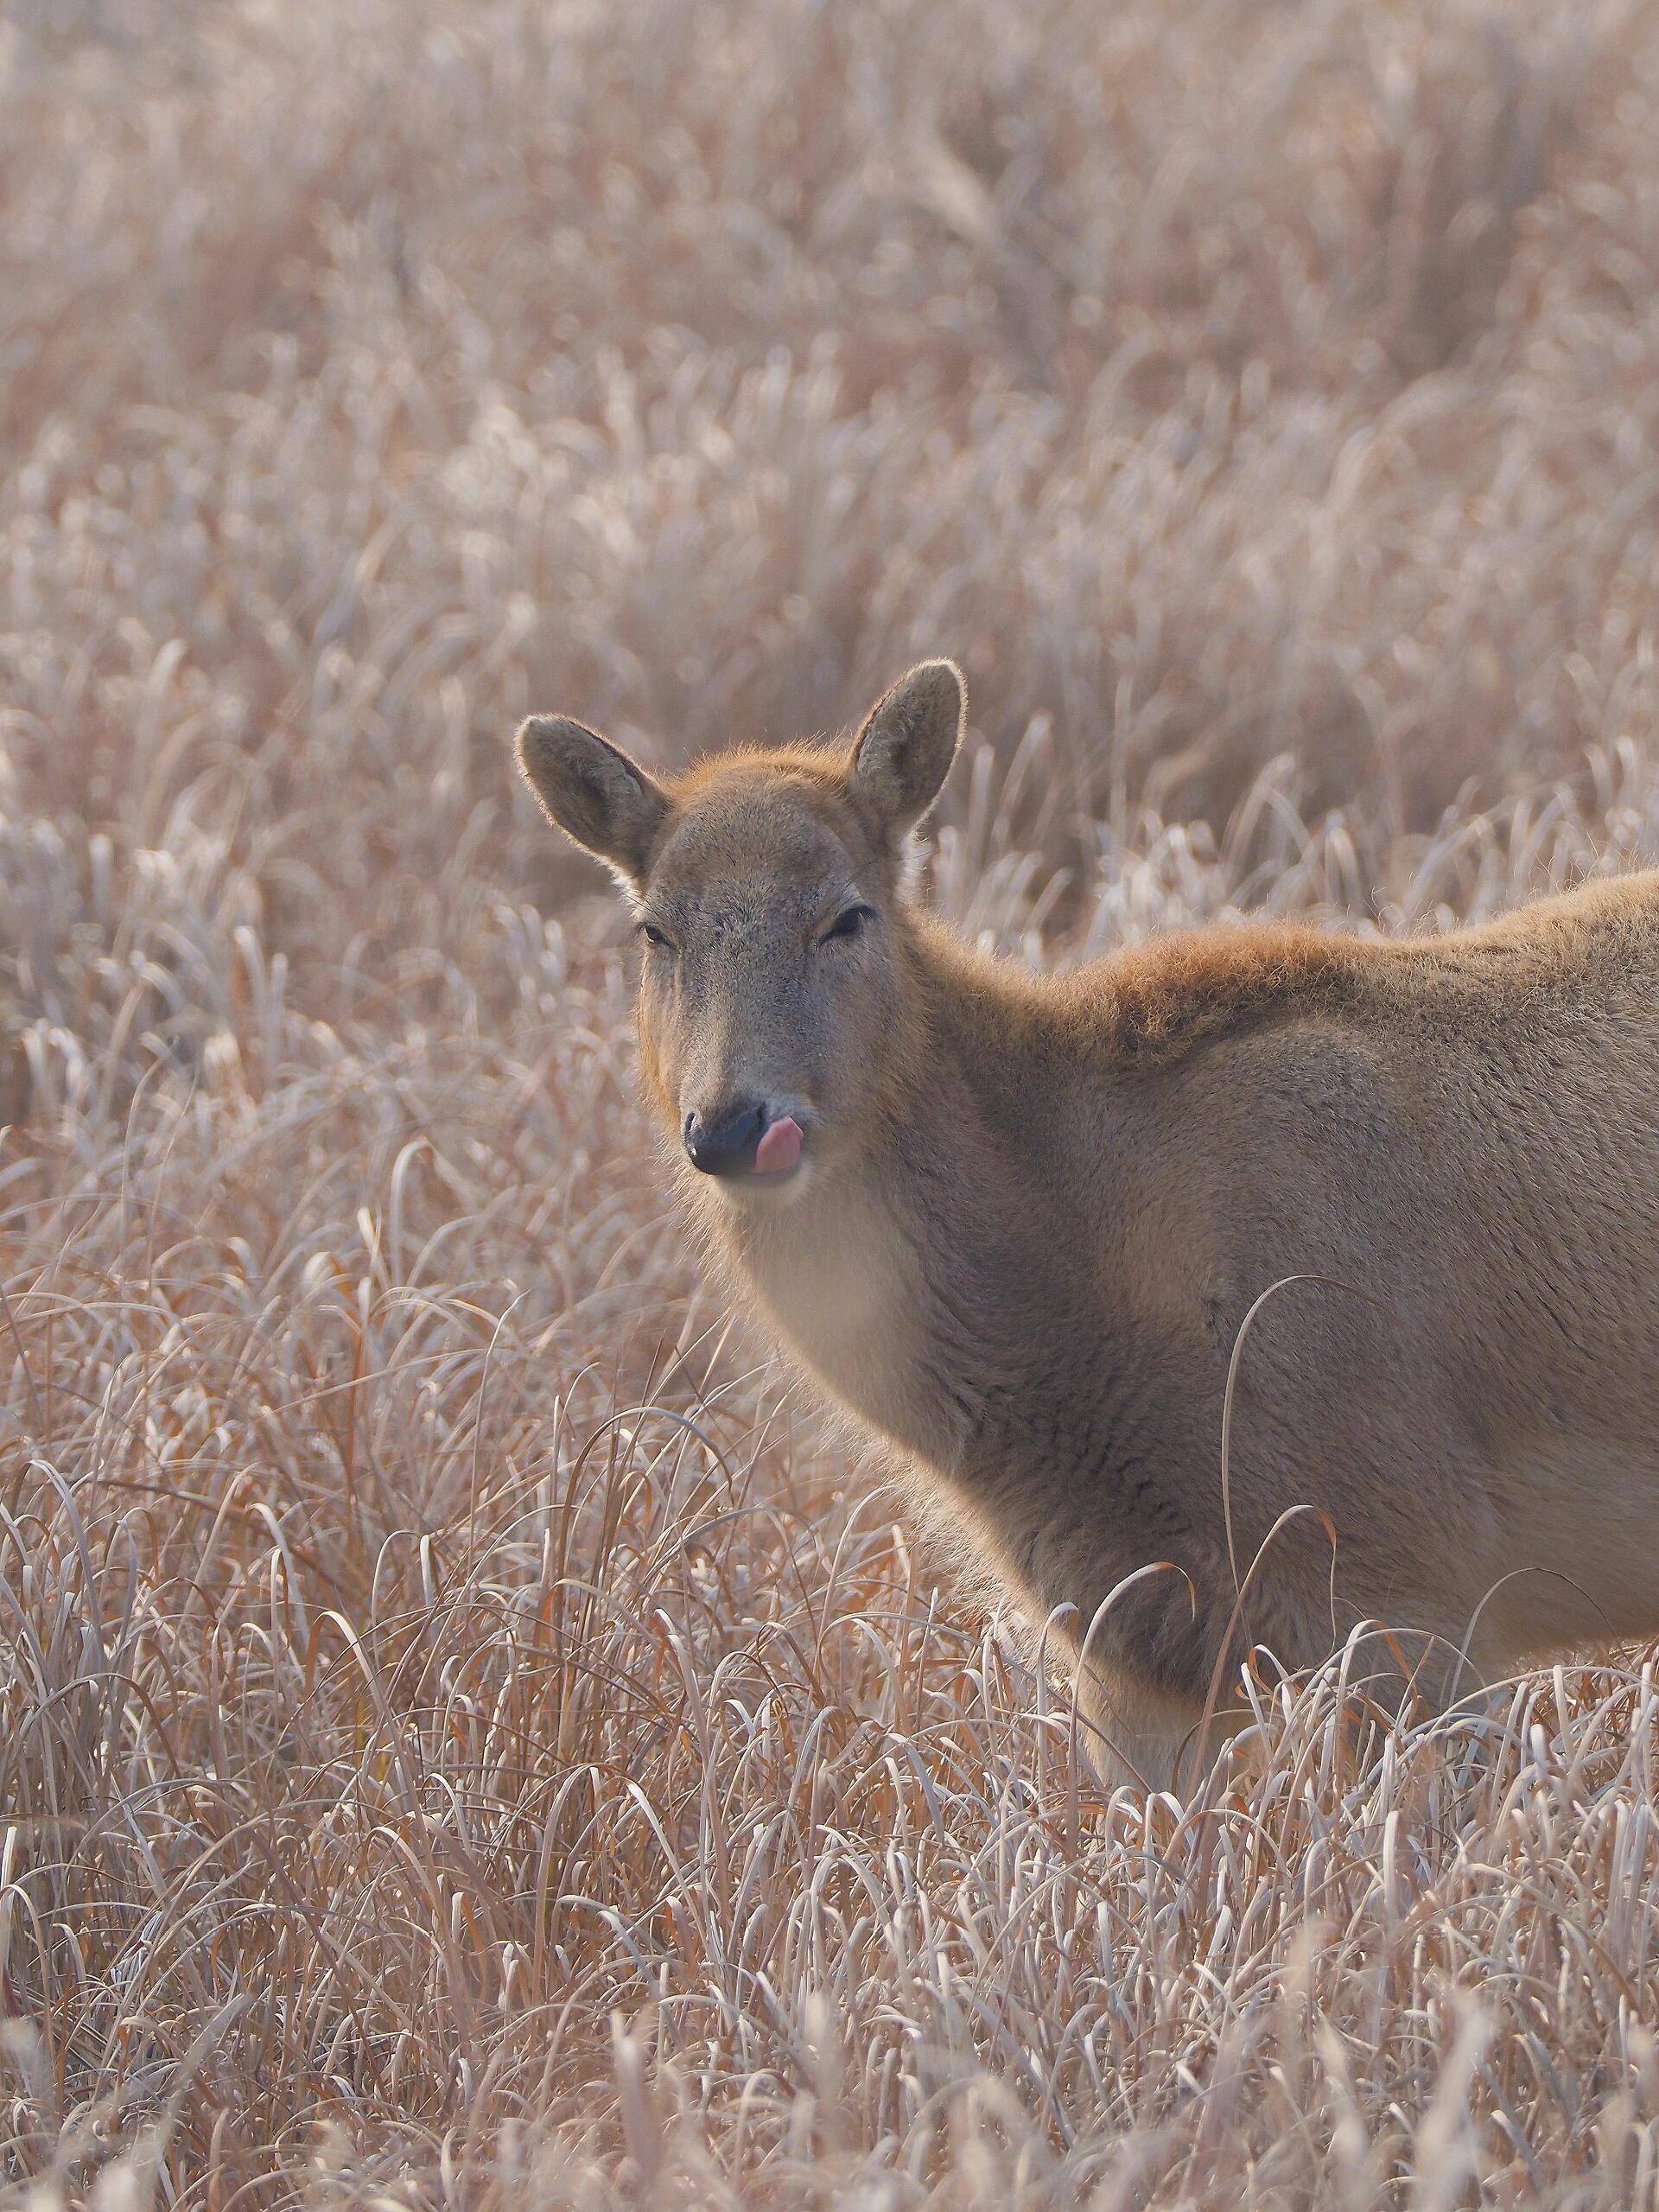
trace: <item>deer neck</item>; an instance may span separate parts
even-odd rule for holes
[[[1020,1090],[1017,1065],[987,1071],[964,995],[974,984],[961,957],[923,940],[915,948],[898,1078],[856,1155],[831,1167],[792,1205],[726,1222],[720,1242],[789,1348],[859,1421],[943,1472],[960,1473],[982,1416],[984,1390],[997,1388],[1010,1355],[1010,1300],[1043,1270],[1043,1232],[1033,1217],[1023,1179],[1010,1171],[1010,1128],[995,1102]],[[1011,1064],[1022,1049],[1018,1021],[1003,1034]]]

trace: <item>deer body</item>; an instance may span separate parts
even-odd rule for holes
[[[1594,885],[1456,938],[1381,944],[1271,925],[1184,934],[1051,979],[973,953],[909,902],[902,842],[943,779],[962,710],[958,678],[932,664],[878,705],[851,754],[728,755],[664,791],[626,762],[645,801],[639,842],[595,836],[669,943],[647,950],[640,1001],[642,1057],[694,1223],[819,1385],[953,1506],[1031,1614],[1068,1606],[1083,1700],[1112,1752],[1144,1780],[1166,1783],[1217,1675],[1257,1643],[1292,1669],[1317,1662],[1362,1618],[1402,1631],[1427,1681],[1450,1693],[1544,1650],[1659,1631],[1659,875]],[[569,795],[601,741],[569,724],[526,726],[525,767],[556,820],[592,830]],[[1222,1410],[1237,1347],[1224,1498]]]

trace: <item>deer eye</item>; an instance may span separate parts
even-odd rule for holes
[[[868,923],[876,918],[875,911],[867,904],[859,903],[850,906],[842,911],[822,934],[819,939],[820,944],[859,936]]]
[[[647,945],[654,949],[672,950],[674,942],[664,931],[653,922],[643,920],[639,925],[639,932]]]

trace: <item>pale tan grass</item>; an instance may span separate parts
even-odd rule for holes
[[[1345,1659],[1297,1686],[1256,1662],[1257,1725],[1185,1804],[1096,1794],[1035,1624],[1001,1619],[701,1282],[668,1213],[632,1088],[620,921],[512,787],[505,734],[529,707],[575,709],[662,759],[739,736],[837,728],[918,652],[963,659],[976,725],[940,826],[933,895],[965,931],[1035,963],[1072,961],[1181,921],[1260,910],[1385,930],[1444,928],[1587,871],[1659,857],[1659,21],[1640,0],[1085,5],[349,0],[333,9],[21,0],[0,31],[0,937],[8,964],[0,1246],[0,2190],[19,2204],[617,2206],[1614,2208],[1659,2202],[1659,1694],[1641,1655],[1529,1679],[1485,1707],[1373,1730]]]

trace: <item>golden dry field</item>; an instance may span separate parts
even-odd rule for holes
[[[512,784],[507,737],[529,708],[569,709],[663,761],[736,737],[836,729],[925,652],[964,664],[974,729],[941,817],[932,892],[969,932],[1055,963],[1191,919],[1250,910],[1427,931],[1659,850],[1659,7],[1640,0],[13,0],[0,19],[0,911],[9,1033],[0,1198],[0,2196],[18,2208],[585,2207],[1446,2212],[1471,2205],[1614,2212],[1659,2198],[1659,1687],[1643,1655],[1522,1681],[1489,1712],[1411,1715],[1372,1752],[1339,1662],[1312,1685],[1254,1684],[1262,1729],[1185,1803],[1097,1793],[1039,1649],[859,1459],[691,1262],[633,1096],[624,917]]]

